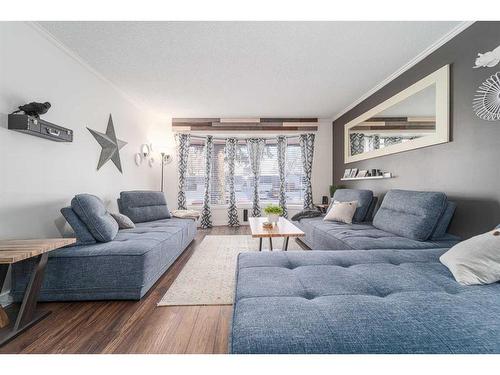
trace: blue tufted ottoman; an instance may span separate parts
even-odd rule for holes
[[[482,286],[461,286],[453,278],[450,272],[437,260],[446,249],[422,249],[416,250],[316,251],[312,252],[242,253],[238,257],[237,281],[230,347],[231,353],[500,353],[500,283]]]

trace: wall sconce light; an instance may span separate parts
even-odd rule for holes
[[[141,153],[143,158],[146,159],[150,154],[152,150],[151,151],[151,146],[147,144],[142,144],[141,147]]]
[[[152,155],[152,144],[142,144],[140,148],[140,152],[135,154],[134,157],[136,165],[139,166],[141,165],[143,161],[148,160],[149,167],[153,167],[154,163],[154,159]]]

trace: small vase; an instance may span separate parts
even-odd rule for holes
[[[269,222],[273,224],[276,224],[277,223],[279,219],[279,215],[275,214],[268,214],[267,217]]]

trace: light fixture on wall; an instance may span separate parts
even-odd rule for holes
[[[140,152],[135,154],[135,157],[134,155],[136,165],[139,166],[141,165],[143,161],[147,160],[150,167],[152,167],[154,163],[154,159],[152,155],[152,144],[142,144],[140,148]]]
[[[147,144],[142,144],[141,147],[140,152],[143,158],[145,159],[150,155],[151,151],[151,146]]]
[[[164,166],[171,163],[172,161],[172,156],[170,152],[170,150],[168,146],[158,146],[157,149],[161,156],[160,160],[161,162],[161,190],[163,193],[164,189]]]

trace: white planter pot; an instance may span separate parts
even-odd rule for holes
[[[275,224],[277,223],[279,219],[279,215],[275,214],[268,214],[267,217],[269,222]]]

